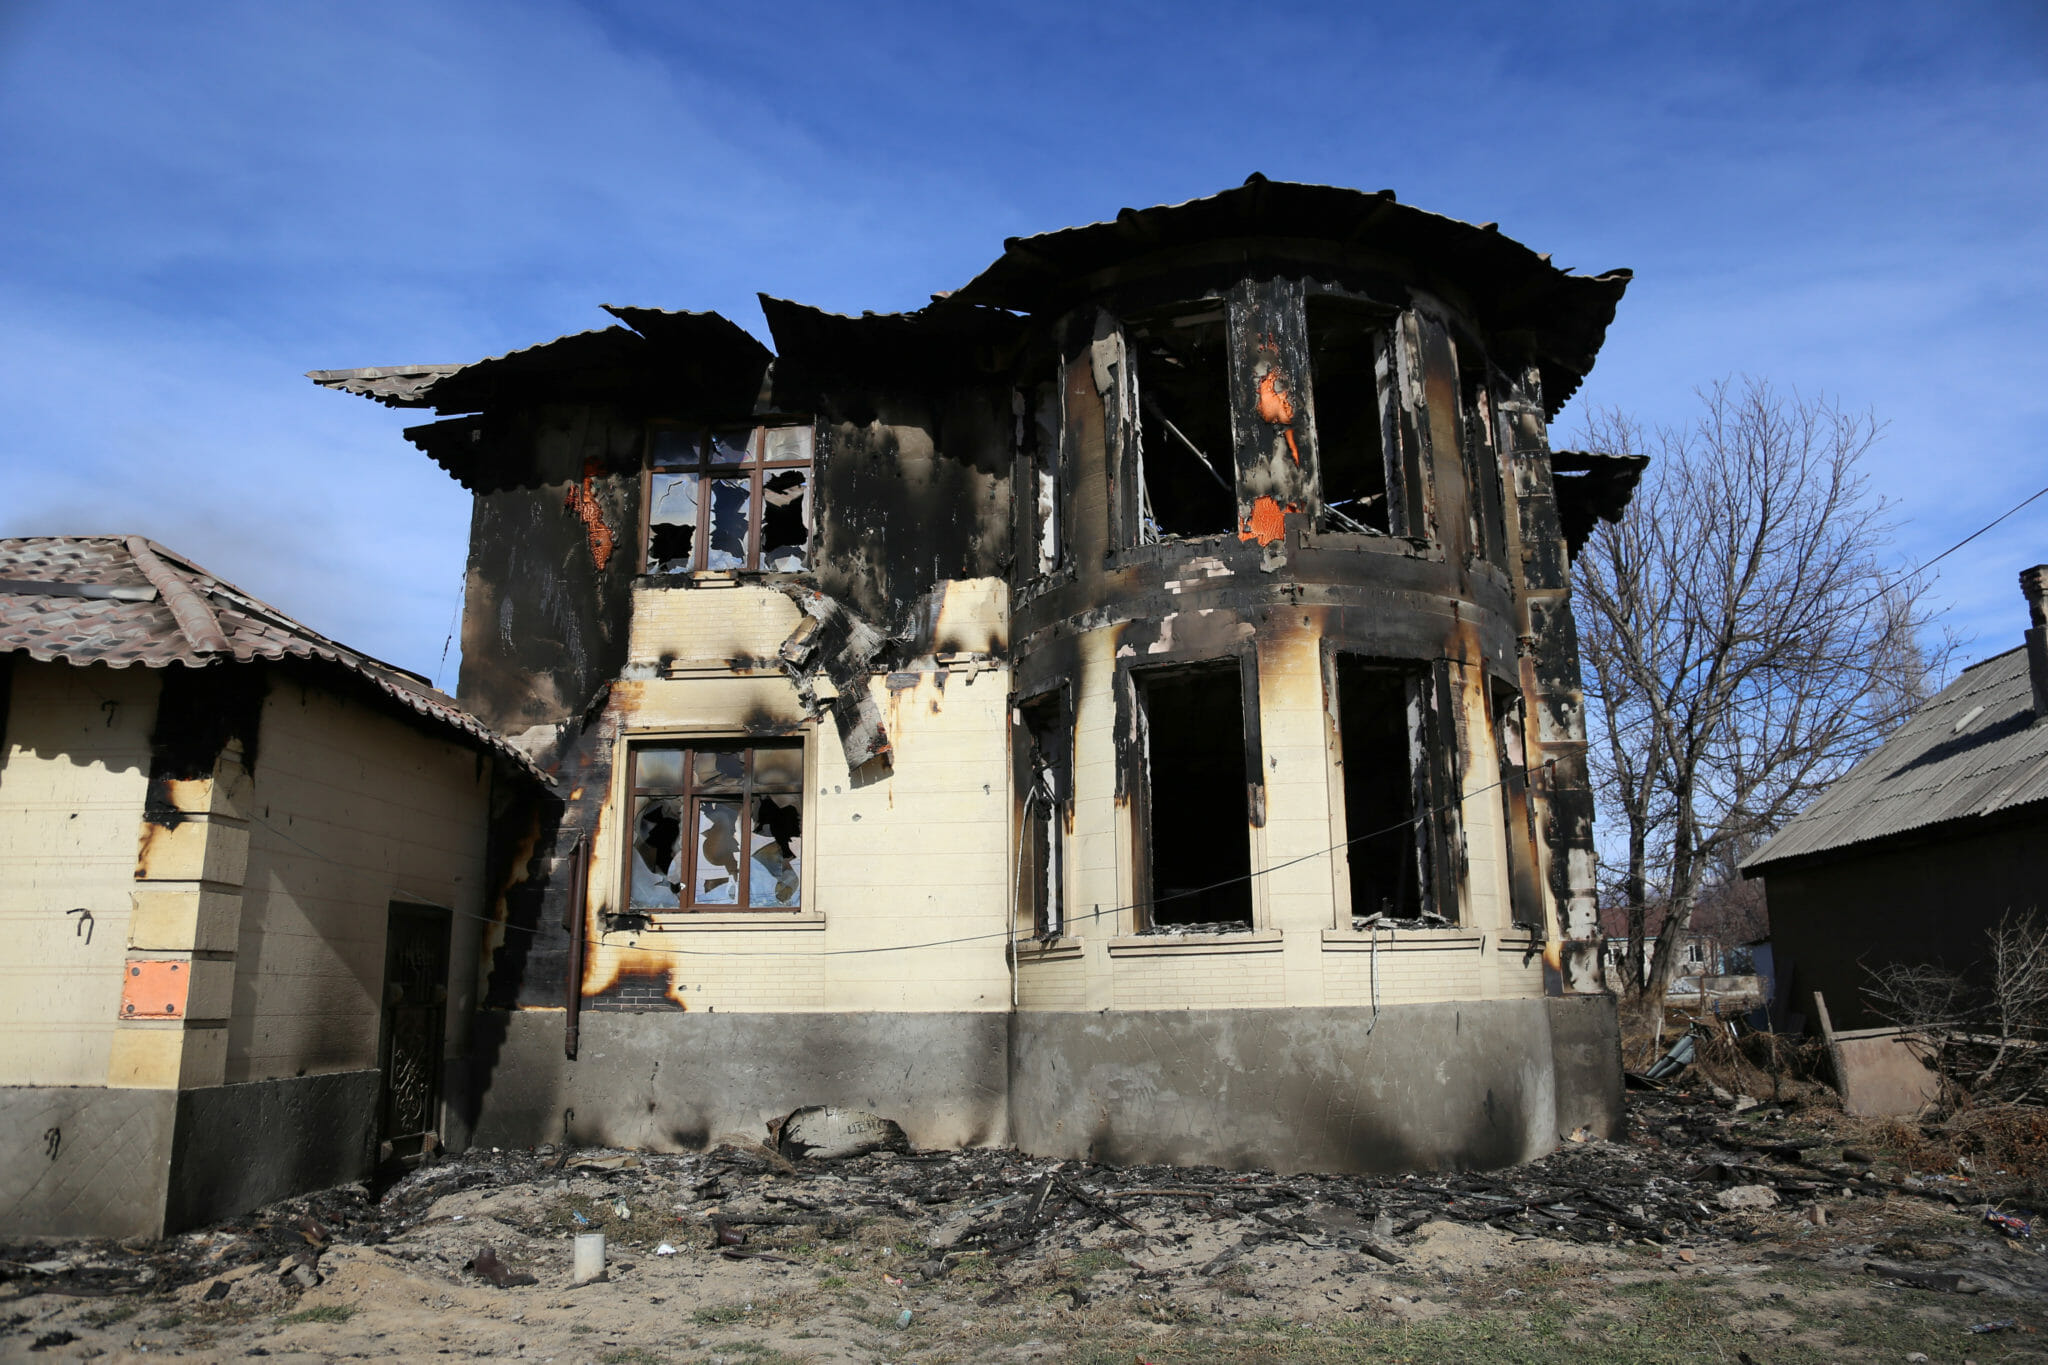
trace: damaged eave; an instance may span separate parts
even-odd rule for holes
[[[815,408],[820,392],[835,389],[928,389],[943,381],[999,370],[1029,324],[1010,311],[940,298],[925,308],[909,313],[844,315],[763,294],[758,297],[779,357],[774,375],[774,406],[788,410]]]
[[[1557,506],[1570,554],[1576,558],[1598,522],[1619,523],[1649,462],[1648,456],[1562,450],[1552,452],[1551,458]]]
[[[430,409],[451,419],[408,428],[406,437],[472,490],[491,479],[492,422],[509,413],[552,402],[615,402],[707,420],[744,420],[754,409],[773,355],[760,340],[717,312],[687,312],[606,304],[619,324],[575,333],[471,363],[311,371],[308,376],[319,386],[365,396],[392,408]]]
[[[1113,220],[1006,240],[1004,254],[950,299],[1032,314],[1057,312],[1087,293],[1086,284],[1173,251],[1235,242],[1244,254],[1286,256],[1290,243],[1405,260],[1427,273],[1464,281],[1495,333],[1518,339],[1523,361],[1543,370],[1546,408],[1554,416],[1591,367],[1632,275],[1627,269],[1584,277],[1553,266],[1549,258],[1500,233],[1494,224],[1474,225],[1397,203],[1391,191],[1372,193],[1347,188],[1276,181],[1255,174],[1241,187],[1182,203],[1121,211]]]

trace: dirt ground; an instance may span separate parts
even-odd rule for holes
[[[1448,1361],[1982,1362],[2048,1359],[2048,1263],[2035,1239],[1998,1231],[1985,1211],[2015,1209],[1993,1172],[1913,1172],[1837,1111],[1718,1103],[1706,1095],[1634,1095],[1626,1141],[1569,1143],[1547,1159],[1515,1170],[1399,1177],[1327,1177],[1058,1163],[1007,1151],[877,1153],[840,1162],[789,1161],[743,1140],[703,1155],[475,1151],[416,1170],[384,1191],[334,1190],[165,1241],[0,1247],[0,1357],[38,1361],[443,1359],[773,1365],[795,1362],[1213,1362]],[[573,1286],[570,1237],[591,1230],[608,1235],[607,1278]],[[496,1261],[504,1288],[474,1267],[487,1246]]]

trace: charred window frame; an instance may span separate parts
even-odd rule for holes
[[[1193,538],[1234,533],[1238,525],[1238,500],[1231,404],[1229,304],[1218,296],[1151,310],[1124,319],[1124,334],[1137,401],[1135,476],[1135,544],[1147,544],[1170,538]]]
[[[1063,417],[1063,386],[1057,373],[1016,392],[1016,408],[1018,461],[1017,487],[1025,492],[1018,500],[1022,517],[1022,543],[1034,547],[1029,563],[1035,576],[1054,574],[1066,561],[1060,452]]]
[[[1391,315],[1386,308],[1339,295],[1311,293],[1304,302],[1304,322],[1310,354],[1312,411],[1321,477],[1323,528],[1330,531],[1397,536],[1421,534],[1411,529],[1422,521],[1411,513],[1408,476],[1395,414],[1399,401],[1399,361],[1395,353]]]
[[[804,748],[801,740],[768,743],[694,740],[639,743],[628,751],[628,789],[631,820],[623,897],[628,908],[639,913],[785,911],[801,909]]]
[[[1462,785],[1453,759],[1449,666],[1339,654],[1333,660],[1350,890],[1350,924],[1361,928],[1379,920],[1458,924],[1458,800]]]
[[[809,565],[812,528],[811,495],[815,432],[807,423],[706,430],[663,424],[651,428],[642,499],[646,509],[643,571],[654,575],[709,571],[803,572]]]
[[[1129,671],[1137,735],[1134,782],[1137,844],[1134,860],[1140,931],[1176,925],[1211,924],[1254,927],[1251,830],[1265,821],[1255,656],[1244,656]]]
[[[1065,688],[1058,688],[1020,702],[1017,707],[1016,749],[1020,782],[1021,854],[1018,874],[1036,939],[1058,939],[1067,929],[1065,886],[1067,861],[1066,834],[1071,801],[1072,733],[1071,711]]]
[[[1495,679],[1489,690],[1499,767],[1509,879],[1511,923],[1519,927],[1541,930],[1544,926],[1544,892],[1538,853],[1528,758],[1526,701],[1519,688]]]
[[[1468,367],[1460,363],[1460,377],[1462,442],[1466,467],[1473,547],[1486,561],[1504,567],[1507,559],[1503,471],[1494,440],[1492,403],[1483,364]]]

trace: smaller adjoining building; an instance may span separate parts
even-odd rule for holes
[[[1863,993],[1872,969],[1891,964],[1936,964],[1968,972],[1988,955],[1987,933],[2006,916],[2038,910],[2048,875],[2048,564],[2025,570],[2019,577],[2032,617],[2022,646],[1969,667],[1742,865],[1743,875],[1766,881],[1776,970],[1789,976],[1791,1008],[1808,1012],[1815,992],[1822,993],[1834,1027],[1853,1030],[1882,1025]]]
[[[490,816],[538,793],[538,774],[520,754],[423,679],[345,648],[140,536],[0,539],[0,1235],[157,1235],[368,1174],[377,1159],[412,1153],[460,1118],[441,1099],[460,1083],[491,875]]]

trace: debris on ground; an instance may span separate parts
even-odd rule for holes
[[[584,1346],[629,1347],[676,1315],[705,1332],[739,1323],[780,1350],[825,1361],[899,1359],[917,1341],[978,1348],[991,1323],[1170,1333],[1144,1355],[1179,1365],[1258,1312],[1347,1330],[1463,1314],[1469,1295],[1525,1312],[1554,1289],[1580,1307],[1643,1277],[1744,1275],[1794,1304],[1806,1281],[1770,1281],[1776,1265],[1827,1278],[1833,1295],[1912,1296],[1923,1315],[1956,1305],[1944,1331],[2025,1331],[2020,1317],[1986,1316],[1980,1296],[2029,1304],[2048,1296],[2048,1269],[2014,1200],[2034,1198],[1993,1171],[1912,1171],[1839,1112],[1778,1103],[1744,1109],[1701,1085],[1631,1093],[1626,1137],[1612,1142],[1582,1130],[1540,1160],[1504,1170],[1364,1176],[1055,1161],[1004,1149],[909,1152],[892,1124],[846,1110],[798,1109],[762,1142],[734,1134],[697,1153],[477,1149],[431,1159],[387,1186],[332,1189],[168,1239],[0,1246],[0,1356],[62,1330],[92,1350],[170,1349],[228,1354],[350,1354],[344,1343],[433,1327],[451,1353],[603,1355]],[[574,1250],[604,1245],[598,1276],[578,1286]],[[1757,1332],[1791,1311],[1768,1299]],[[835,1159],[824,1152],[872,1141],[877,1149]]]

